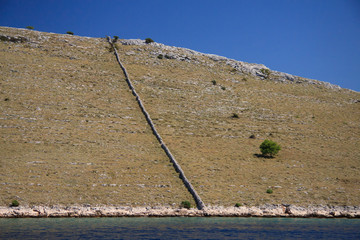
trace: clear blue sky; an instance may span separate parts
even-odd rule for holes
[[[117,35],[121,38],[151,38],[158,42],[173,46],[184,47],[206,53],[212,53],[242,61],[264,64],[271,69],[309,78],[325,81],[347,88],[360,91],[360,0],[188,0],[119,0],[115,1],[67,0],[0,0],[0,25],[21,28],[28,26],[34,26],[35,30],[59,33],[71,31],[80,36],[100,37]]]

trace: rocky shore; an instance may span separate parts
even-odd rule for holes
[[[203,210],[165,207],[125,207],[105,206],[101,207],[81,206],[70,206],[72,207],[56,206],[48,207],[44,206],[22,207],[0,207],[0,218],[24,218],[53,217],[179,217],[265,217],[275,217],[324,218],[360,218],[360,206],[315,206],[303,207],[291,205],[262,205],[264,206],[250,207],[243,206],[239,207],[229,207],[215,206],[207,207]]]

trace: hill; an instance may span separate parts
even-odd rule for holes
[[[206,205],[232,206],[237,202],[252,206],[266,203],[307,205],[316,204],[343,205],[359,205],[360,183],[360,94],[334,85],[274,71],[261,64],[252,64],[156,43],[147,44],[141,40],[119,40],[117,46],[119,55],[159,133],[181,166],[190,181]],[[177,205],[182,201],[192,199],[155,138],[127,85],[123,74],[105,38],[91,38],[0,27],[1,68],[0,91],[0,205],[7,205],[14,199],[25,205],[68,205],[77,204],[142,206]],[[283,148],[275,159],[261,158],[259,146],[264,139],[273,139]],[[274,189],[272,194],[265,193],[268,188]]]

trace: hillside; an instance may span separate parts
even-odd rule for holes
[[[313,204],[360,205],[360,94],[326,83],[272,71],[260,64],[251,64],[181,48],[171,47],[156,43],[146,44],[141,40],[119,40],[117,44],[119,55],[160,134],[205,204],[231,206],[238,202],[252,206],[266,203],[308,205]],[[0,205],[6,206],[14,199],[25,205],[68,205],[77,204],[143,206],[178,205],[181,201],[192,199],[152,133],[125,81],[124,76],[105,38],[91,38],[0,27],[0,70]],[[272,139],[283,147],[275,159],[259,157],[259,145],[265,139]],[[266,194],[267,188],[273,188],[273,194]],[[240,117],[233,118],[234,113]]]

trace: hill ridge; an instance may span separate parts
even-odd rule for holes
[[[182,49],[168,50],[155,44],[123,45],[118,39],[117,50],[147,111],[151,116],[156,128],[207,207],[216,206],[233,206],[238,203],[248,206],[259,206],[263,204],[326,205],[359,205],[360,165],[359,93],[342,89],[329,89],[323,84],[296,84],[290,80],[278,81],[277,76],[260,65],[256,68],[265,78],[242,70],[229,60],[215,60],[206,55],[185,54]],[[0,27],[0,71],[0,205],[8,205],[15,198],[22,205],[65,205],[163,206],[175,206],[185,199],[195,203],[153,135],[137,106],[105,38],[93,38]],[[283,148],[275,159],[262,158],[259,154],[259,146],[267,138],[279,143]],[[273,189],[273,194],[267,194],[267,189]]]
[[[275,81],[284,82],[303,83],[308,84],[319,85],[329,89],[336,89],[334,90],[344,89],[339,86],[328,82],[305,78],[287,73],[282,72],[270,69],[263,64],[253,63],[248,63],[243,61],[237,60],[214,54],[204,53],[200,52],[190,49],[181,47],[171,46],[156,42],[148,43],[144,40],[140,39],[122,39],[118,41],[124,45],[133,45],[144,46],[149,44],[156,47],[160,49],[158,52],[154,52],[154,54],[163,54],[171,59],[175,59],[183,61],[190,60],[190,56],[205,56],[212,60],[216,62],[221,61],[232,67],[238,71],[242,74],[250,74],[256,77],[263,79],[273,80]],[[170,52],[177,52],[179,51],[184,52],[184,55],[168,54]],[[269,73],[262,71],[262,69],[269,70]],[[167,53],[161,50],[168,51]],[[207,66],[212,67],[212,64]]]

